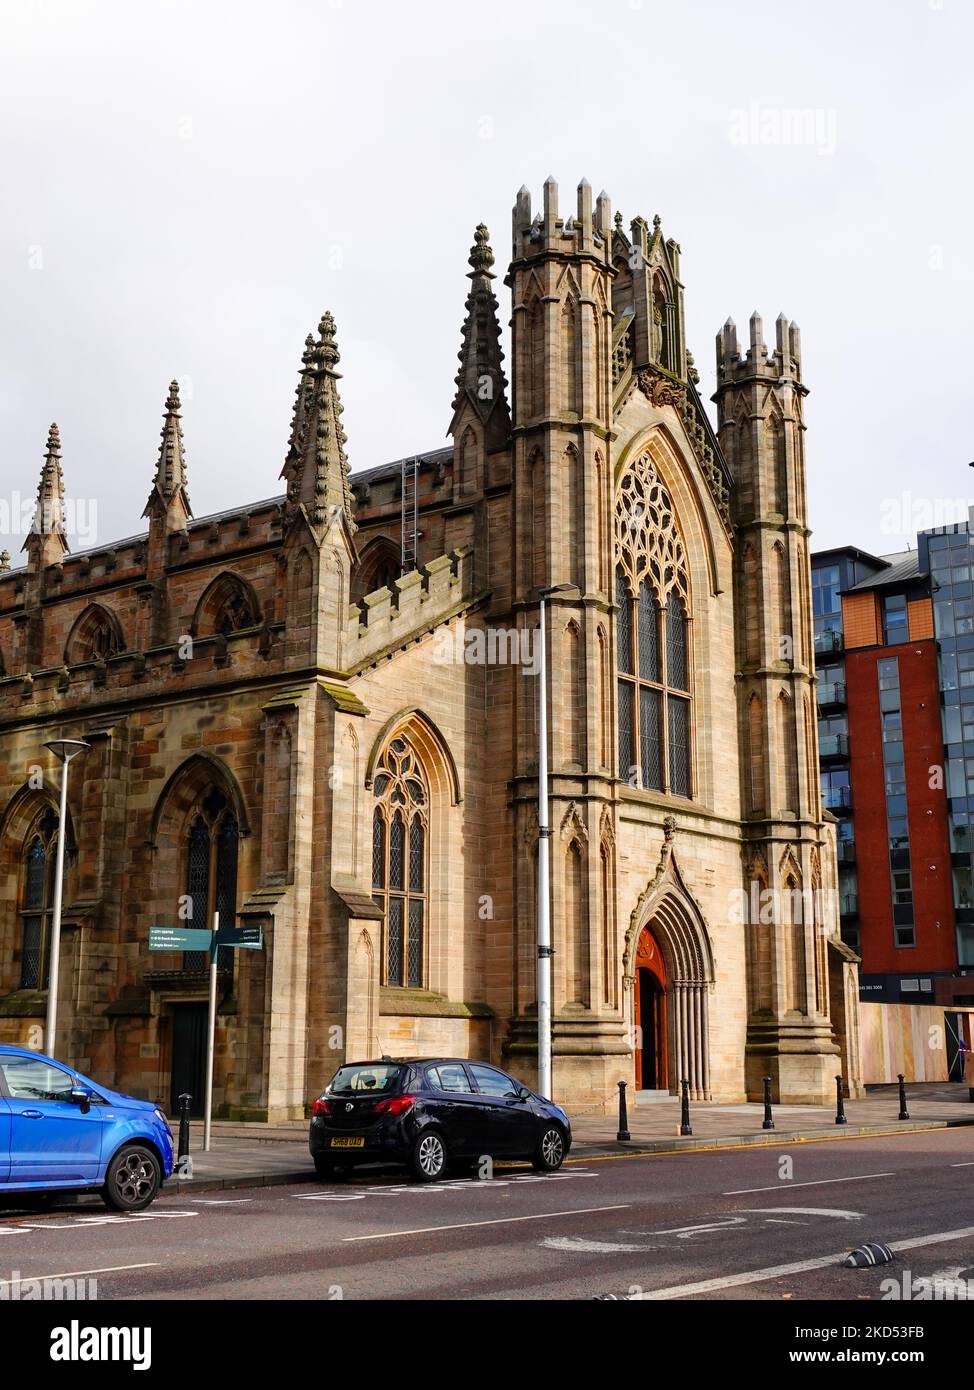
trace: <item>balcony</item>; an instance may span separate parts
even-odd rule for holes
[[[847,811],[852,809],[852,800],[851,789],[848,785],[839,787],[831,787],[824,790],[822,794],[822,800],[823,806],[831,811]]]
[[[856,864],[855,844],[853,840],[840,840],[837,844],[837,861],[840,866],[850,866]]]
[[[814,650],[817,655],[837,653],[843,650],[843,635],[841,631],[831,630],[827,630],[814,633]]]
[[[821,683],[817,685],[816,690],[817,706],[821,710],[846,706],[846,686],[844,682],[838,682]]]
[[[819,744],[820,761],[824,762],[849,758],[849,742],[847,733],[824,735],[820,737]]]

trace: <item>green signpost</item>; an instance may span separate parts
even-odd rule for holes
[[[210,951],[213,933],[205,929],[179,928],[160,926],[150,926],[148,947],[149,951]]]
[[[240,927],[219,927],[219,913],[215,913],[213,930],[180,927],[150,926],[148,947],[149,951],[191,951],[208,952],[210,957],[209,1006],[207,1035],[206,1088],[204,1115],[204,1151],[209,1151],[210,1147],[215,1026],[217,993],[217,956],[219,948],[259,950],[263,948],[262,924],[250,924]]]

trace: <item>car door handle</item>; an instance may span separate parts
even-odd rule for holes
[[[22,1117],[34,1119],[39,1119],[44,1117],[43,1112],[29,1109],[21,1112]]]

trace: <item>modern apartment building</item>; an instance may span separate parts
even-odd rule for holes
[[[970,528],[966,523],[919,534],[917,548],[882,558],[848,547],[812,555],[821,780],[824,803],[837,818],[842,938],[861,955],[861,998],[892,1003],[964,1004],[974,1002],[974,927],[970,819],[974,806],[974,598]]]

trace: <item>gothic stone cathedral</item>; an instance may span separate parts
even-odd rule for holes
[[[199,1096],[207,956],[147,951],[149,925],[262,924],[265,949],[220,952],[216,1113],[240,1118],[296,1118],[342,1059],[435,1053],[491,1059],[531,1082],[536,1060],[537,640],[540,589],[558,586],[548,605],[554,1094],[581,1111],[613,1104],[620,1078],[647,1090],[729,1102],[759,1096],[767,1074],[780,1101],[825,1102],[840,1071],[859,1090],[856,962],[838,938],[834,831],[819,799],[804,450],[804,396],[798,328],[779,317],[771,350],[754,315],[743,355],[731,320],[718,334],[717,434],[705,414],[685,336],[679,245],[639,216],[629,226],[583,181],[569,217],[550,179],[537,215],[524,188],[513,207],[511,387],[504,376],[488,232],[476,229],[448,447],[351,475],[346,458],[334,320],[327,313],[302,355],[282,496],[195,519],[190,508],[178,391],[172,384],[143,535],[80,554],[67,552],[60,438],[51,427],[24,567],[0,571],[0,1041],[37,1039],[45,1008],[58,802],[50,738],[85,738],[92,749],[71,764],[57,1052],[126,1092],[169,1101],[184,1088]]]

